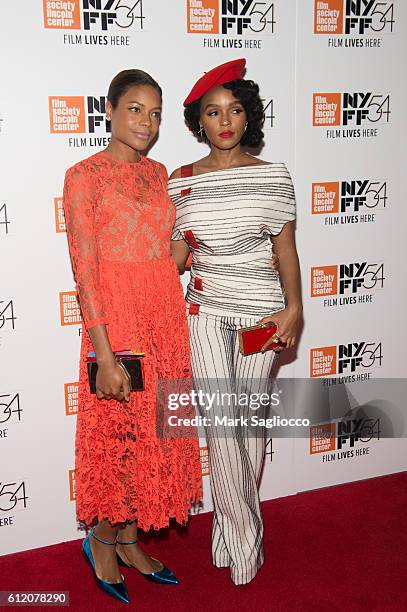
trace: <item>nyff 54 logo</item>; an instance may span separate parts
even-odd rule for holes
[[[187,0],[187,32],[192,33],[215,34],[231,34],[240,36],[245,33],[254,35],[259,34],[273,34],[275,22],[275,2],[268,0]]]
[[[17,318],[14,313],[14,306],[13,299],[7,299],[5,300],[0,300],[0,330],[2,329],[15,330],[15,321]]]
[[[356,262],[355,263],[325,266],[311,267],[311,297],[318,297],[330,295],[335,295],[356,294],[361,291],[371,291],[377,288],[383,289],[384,283],[384,263]]]
[[[27,499],[25,481],[17,480],[13,482],[8,482],[6,481],[0,482],[0,512],[8,512],[15,509],[20,510],[27,508]]]
[[[7,204],[8,203],[4,202],[0,201],[0,235],[7,235],[9,232],[9,226],[11,222],[10,221],[8,217]]]
[[[387,181],[383,181],[366,179],[357,179],[359,180],[320,182],[312,183],[312,214],[355,213],[386,207],[387,199]]]
[[[67,29],[91,31],[93,29],[98,29],[105,32],[112,28],[126,29],[137,24],[143,30],[143,22],[145,18],[143,12],[143,0],[72,0],[68,1],[62,0],[43,0],[44,28]]]
[[[328,376],[360,373],[350,379],[353,381],[358,380],[364,380],[370,377],[369,369],[377,366],[381,366],[383,357],[382,352],[382,342],[377,342],[358,341],[345,344],[341,344],[334,346],[312,348],[310,351],[310,377],[312,378]]]
[[[362,35],[369,33],[375,34],[384,33],[390,33],[393,31],[394,17],[394,2],[387,0],[314,0],[314,34],[343,34],[347,35],[351,34]]]
[[[12,393],[10,394],[0,394],[0,424],[3,424],[7,422],[21,422],[21,415],[22,411],[19,393]]]
[[[380,418],[359,417],[343,419],[337,422],[314,425],[310,427],[310,454],[316,454],[345,449],[354,449],[358,443],[365,444],[374,439],[380,440]],[[363,452],[351,453],[338,455],[338,459],[347,458],[359,455],[366,454]]]
[[[313,93],[313,126],[355,126],[370,125],[378,123],[388,123],[390,119],[390,95],[370,92],[356,92],[352,93]]]

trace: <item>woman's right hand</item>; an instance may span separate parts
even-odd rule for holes
[[[98,369],[96,377],[96,394],[99,399],[115,399],[119,401],[129,401],[130,397],[130,377],[124,368],[114,359],[106,363],[98,364]]]

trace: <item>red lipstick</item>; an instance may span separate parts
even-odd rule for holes
[[[232,131],[224,131],[219,134],[219,137],[226,139],[230,138],[234,136],[234,132]]]

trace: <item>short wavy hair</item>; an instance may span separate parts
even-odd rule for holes
[[[230,90],[235,98],[241,103],[246,113],[248,125],[246,130],[241,140],[241,145],[256,149],[262,142],[264,135],[262,128],[264,121],[264,107],[259,94],[259,86],[252,80],[237,79],[221,85],[226,89]],[[199,135],[200,127],[200,123],[201,105],[202,97],[186,106],[184,113],[185,120],[187,125],[193,134],[200,140],[205,140]]]

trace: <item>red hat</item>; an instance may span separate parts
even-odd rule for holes
[[[202,97],[204,94],[212,88],[227,83],[236,79],[242,79],[243,72],[246,64],[246,59],[239,59],[230,61],[218,66],[207,72],[196,82],[183,104],[186,106]]]

